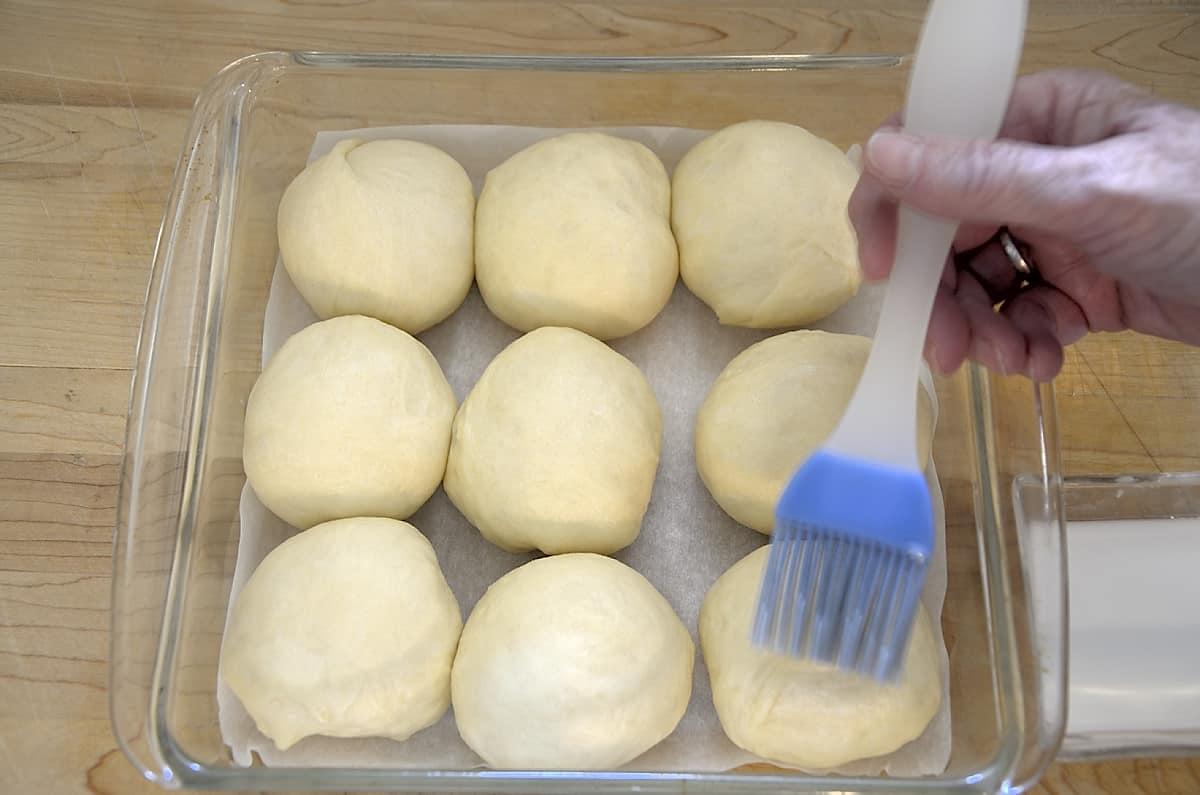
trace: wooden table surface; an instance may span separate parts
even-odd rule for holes
[[[60,0],[0,0],[0,793],[151,793],[117,748],[107,717],[106,680],[111,546],[130,377],[152,250],[191,104],[203,82],[224,64],[244,54],[269,49],[543,53],[666,54],[831,51],[911,51],[923,6],[918,0],[859,2],[659,2],[586,3],[345,0],[235,0],[67,2]],[[1129,335],[1106,335],[1076,345],[1057,385],[1066,465],[1070,474],[1200,470],[1200,355],[1183,347]],[[1173,99],[1200,106],[1200,6],[1181,2],[1105,0],[1091,3],[1034,1],[1024,69],[1069,65],[1106,69]],[[1200,758],[1055,765],[1045,777],[1042,791],[1060,793],[1200,792]]]

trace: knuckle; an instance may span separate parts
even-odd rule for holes
[[[1004,186],[1004,180],[997,178],[1002,169],[997,167],[998,161],[1006,160],[1004,147],[995,147],[991,142],[977,140],[966,143],[961,154],[960,170],[964,197],[978,203],[986,203],[995,199]]]
[[[1127,163],[1118,152],[1103,152],[1098,149],[1073,149],[1064,154],[1060,181],[1062,196],[1061,203],[1070,217],[1086,228],[1119,228],[1129,232],[1139,231],[1143,226],[1155,226],[1162,218],[1153,200],[1146,200],[1157,195],[1154,187],[1164,184],[1152,175],[1147,180],[1146,163]]]
[[[986,209],[1002,196],[1006,188],[1005,174],[1007,157],[1003,148],[995,146],[991,141],[957,141],[951,146],[923,152],[914,171],[913,190],[927,196],[938,197],[939,211],[955,215],[965,213],[974,216],[986,215]]]

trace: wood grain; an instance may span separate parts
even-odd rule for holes
[[[0,792],[133,793],[154,792],[117,751],[107,718],[106,675],[111,545],[130,376],[155,237],[193,100],[201,86],[223,65],[251,52],[274,49],[520,53],[686,54],[774,52],[909,52],[925,5],[919,0],[808,0],[799,6],[776,0],[621,3],[475,0],[357,1],[120,0],[99,4],[58,0],[9,0],[0,4]],[[1183,347],[1125,334],[1090,337],[1071,352],[1058,389],[1065,461],[1071,473],[1200,470],[1200,357]],[[1045,0],[1033,4],[1024,70],[1066,65],[1106,69],[1173,99],[1200,105],[1200,7],[1190,2]],[[1049,793],[1166,793],[1200,791],[1200,760],[1174,759],[1055,765],[1039,789]]]

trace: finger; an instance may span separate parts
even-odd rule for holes
[[[1137,111],[1153,100],[1152,96],[1138,87],[1102,72],[1079,69],[1054,69],[1018,79],[1000,136],[1060,146],[1082,146],[1098,142],[1127,131],[1138,116]]]
[[[890,273],[894,262],[897,227],[897,208],[895,203],[884,197],[877,183],[869,177],[864,177],[856,187],[850,199],[848,211],[856,230],[859,261],[867,281],[876,281],[886,278]],[[956,282],[956,269],[952,261],[943,271],[941,283],[953,289]]]
[[[1024,371],[1026,364],[1026,348],[1025,339],[1008,318],[996,312],[987,293],[977,280],[968,272],[960,273],[956,297],[970,328],[969,357],[993,370],[1005,375]]]
[[[1086,322],[1080,309],[1070,298],[1052,287],[1037,286],[1022,294],[1005,306],[1003,312],[1025,337],[1027,351],[1026,374],[1035,381],[1050,381],[1057,375],[1063,364],[1063,346],[1072,343],[1086,332]]]
[[[848,213],[858,239],[859,257],[864,275],[870,282],[886,278],[891,269],[894,260],[897,213],[896,203],[872,175],[862,174],[849,200]],[[993,225],[963,224],[957,232],[954,244],[955,251],[965,251],[982,245],[995,235],[997,227]],[[879,125],[879,130],[898,131],[901,119],[901,113],[893,113]]]
[[[1041,273],[1074,307],[1059,306],[1060,300],[1054,299],[1053,313],[1056,318],[1063,317],[1072,320],[1081,316],[1086,318],[1086,326],[1073,325],[1076,334],[1082,335],[1084,329],[1092,331],[1119,331],[1127,328],[1127,319],[1132,313],[1116,280],[1112,276],[1096,272],[1080,250],[1052,234],[1032,236],[1034,261],[1042,263]]]
[[[962,223],[957,231],[954,242],[954,247],[957,252],[966,252],[980,247],[992,240],[995,236],[999,227],[993,224]]]
[[[998,137],[1059,146],[1081,146],[1097,142],[1123,131],[1131,109],[1146,102],[1150,96],[1133,85],[1101,72],[1078,69],[1054,69],[1023,76],[1016,81]]]
[[[888,197],[874,177],[863,175],[859,180],[848,202],[848,213],[857,236],[859,259],[865,277],[869,280],[884,279],[890,272],[894,259],[897,218],[896,203]]]
[[[1057,339],[1055,333],[1055,323],[1046,308],[1045,304],[1033,297],[1026,296],[1026,300],[1018,302],[1014,301],[1003,311],[1026,340],[1026,359],[1025,374],[1035,381],[1051,381],[1061,368],[1063,360],[1062,344]]]
[[[937,291],[931,314],[925,347],[925,358],[935,372],[948,375],[958,369],[967,358],[970,341],[970,328],[962,308],[956,300],[953,287],[942,285]]]
[[[911,205],[924,212],[941,217],[987,225],[1016,224],[1070,234],[1085,213],[1100,166],[1096,153],[1087,148],[1066,149],[1005,140],[985,141],[879,131],[868,141],[864,153],[864,173],[873,177],[891,198]]]
[[[897,211],[896,205],[873,177],[861,174],[848,203],[848,213],[858,240],[859,258],[864,276],[869,282],[885,279],[890,272],[894,259]],[[901,113],[894,112],[881,122],[878,129],[898,130],[901,122]],[[861,173],[861,151],[859,157],[859,169]]]
[[[1022,332],[1026,339],[1026,362],[1024,373],[1034,382],[1048,382],[1054,379],[1062,368],[1064,360],[1064,349],[1052,333],[1042,328],[1035,328]]]
[[[956,258],[956,263],[959,267],[969,269],[984,288],[993,304],[999,303],[1014,294],[1019,288],[1024,278],[1016,269],[1012,261],[997,242],[993,242],[983,247]]]
[[[1028,330],[1045,326],[1059,343],[1064,346],[1072,344],[1089,333],[1089,322],[1082,308],[1071,297],[1054,287],[1047,285],[1038,285],[1024,291],[1006,303],[1001,312],[1019,328]]]
[[[1106,155],[1087,146],[1137,127],[1140,109],[1154,98],[1134,86],[1099,72],[1065,69],[1029,74],[1017,80],[1001,127],[997,143],[929,140],[929,151],[914,156],[915,147],[893,127],[896,117],[888,119],[864,149],[864,170],[881,180],[891,194],[935,215],[990,224],[1021,223],[1062,232],[1064,221],[1069,223],[1090,198],[1085,178],[1090,173],[1105,171]],[[982,243],[987,237],[971,228],[957,242],[960,250]]]
[[[1180,301],[1170,300],[1138,290],[1121,290],[1122,302],[1126,316],[1130,319],[1127,327],[1142,333],[1182,342],[1192,345],[1200,345],[1200,319],[1197,315],[1195,304],[1185,300]]]

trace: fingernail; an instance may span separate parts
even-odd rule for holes
[[[868,140],[865,150],[865,157],[870,169],[884,184],[903,185],[911,181],[916,172],[916,160],[919,144],[913,137],[899,132],[878,131]]]

